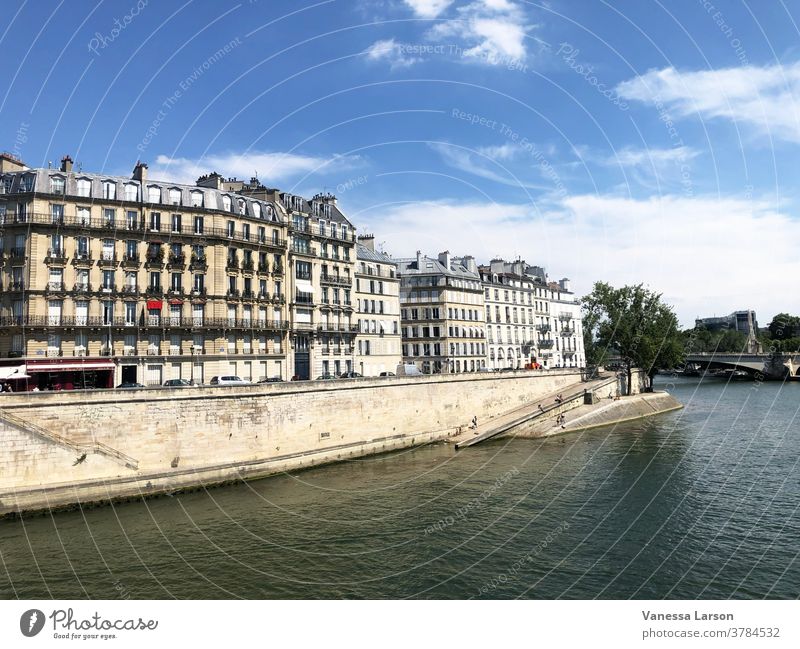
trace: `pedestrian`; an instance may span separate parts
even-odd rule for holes
[[[544,411],[544,410],[541,404],[539,404],[538,407],[539,411],[543,413]]]
[[[477,429],[477,418],[475,415],[472,419],[471,426],[471,428],[476,429]]]

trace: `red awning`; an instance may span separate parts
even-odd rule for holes
[[[79,371],[112,370],[116,369],[114,361],[91,361],[82,363],[70,361],[61,363],[55,362],[50,362],[38,364],[28,363],[27,368],[28,373],[42,372]]]
[[[147,309],[149,310],[154,309],[161,310],[162,306],[162,301],[160,300],[148,300],[147,303]]]

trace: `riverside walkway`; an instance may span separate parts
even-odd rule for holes
[[[581,407],[584,403],[584,394],[594,392],[601,398],[617,394],[617,378],[613,373],[602,375],[590,381],[580,381],[566,386],[518,408],[504,413],[485,422],[478,422],[477,429],[468,429],[449,440],[459,449],[468,447],[509,432],[523,425],[527,427],[540,424],[546,426],[551,425],[559,414]],[[556,403],[555,399],[560,394],[564,397],[560,403]]]

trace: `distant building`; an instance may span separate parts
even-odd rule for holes
[[[737,331],[749,336],[755,336],[759,329],[755,311],[749,310],[740,310],[726,316],[716,317],[699,318],[695,320],[695,326],[705,328],[711,331],[730,330]]]
[[[401,359],[400,311],[400,282],[397,272],[397,262],[387,255],[374,250],[374,237],[370,235],[358,236],[357,253],[357,262],[355,268],[355,293],[358,330],[355,370],[365,376],[377,376],[383,372],[394,372]]]
[[[418,252],[415,259],[398,260],[398,270],[401,280],[400,290],[403,362],[416,364],[423,373],[474,372],[486,366],[486,347],[483,291],[474,257],[455,258],[448,252],[440,253],[437,258],[429,258]]]
[[[486,307],[487,343],[488,350],[487,365],[491,369],[520,368],[537,363],[547,368],[560,367],[584,367],[585,361],[580,306],[571,292],[568,279],[562,279],[559,283],[549,282],[543,268],[529,265],[523,261],[508,262],[501,259],[493,259],[489,265],[479,267]]]

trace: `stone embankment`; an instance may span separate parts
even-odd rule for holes
[[[583,378],[579,370],[521,371],[498,374],[446,375],[256,385],[243,387],[215,387],[151,390],[32,393],[0,396],[0,516],[202,488],[443,440],[469,428],[470,420],[488,421],[559,392],[570,393],[580,389]]]

